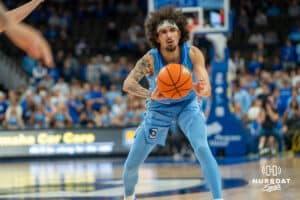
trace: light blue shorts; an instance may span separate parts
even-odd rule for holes
[[[149,101],[146,106],[147,108],[144,119],[137,131],[137,134],[143,133],[147,142],[153,144],[158,144],[164,146],[170,126],[175,123],[184,124],[188,122],[184,122],[190,119],[195,115],[199,115],[201,112],[197,97],[192,99],[186,100],[181,102],[169,104],[164,104],[154,101]],[[190,117],[185,116],[189,115]]]

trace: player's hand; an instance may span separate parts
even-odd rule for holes
[[[198,96],[203,97],[207,97],[211,95],[211,93],[210,88],[208,84],[204,79],[205,78],[200,78],[202,79],[198,80],[198,82],[193,84],[193,88]]]
[[[158,100],[165,99],[164,95],[159,92],[157,88],[152,92],[152,93],[150,98],[154,100]]]
[[[14,23],[10,23],[8,27],[6,28],[5,33],[11,40],[15,45],[22,49],[31,57],[37,59],[41,59],[44,63],[47,66],[51,67],[54,65],[53,62],[53,58],[52,53],[50,47],[48,43],[43,37],[40,33],[40,32],[29,26],[25,24],[21,23],[18,24]]]

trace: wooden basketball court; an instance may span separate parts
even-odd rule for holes
[[[0,163],[0,199],[104,199],[109,200],[122,199],[122,165],[125,159],[97,159],[92,159],[59,160],[47,161],[22,161],[18,162],[14,161]],[[223,191],[225,200],[242,199],[248,199],[263,200],[268,199],[277,200],[300,199],[300,175],[299,171],[300,167],[300,158],[296,156],[285,156],[285,157],[254,159],[241,159],[235,158],[219,160],[223,181]],[[138,199],[152,200],[156,199],[165,200],[185,200],[212,199],[210,194],[207,190],[203,177],[196,162],[191,160],[179,160],[175,161],[171,158],[149,158],[140,171],[140,179],[137,189],[137,195]],[[275,180],[273,185],[271,179]]]

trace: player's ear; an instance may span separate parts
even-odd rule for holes
[[[159,38],[158,40],[159,36],[158,38],[159,34],[158,33],[155,35],[155,39],[158,44],[159,42]]]

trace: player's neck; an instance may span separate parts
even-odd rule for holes
[[[165,64],[174,63],[180,63],[181,59],[180,47],[179,46],[173,51],[171,51],[171,52],[164,49],[160,49],[163,59],[165,63]]]

